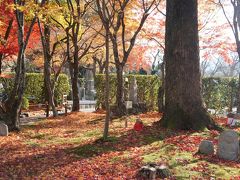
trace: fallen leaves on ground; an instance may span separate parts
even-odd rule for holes
[[[46,179],[124,179],[134,179],[137,171],[145,163],[147,158],[154,161],[169,164],[176,176],[177,174],[172,164],[177,163],[178,166],[187,166],[193,163],[191,159],[194,158],[199,162],[185,171],[201,173],[205,171],[211,174],[209,163],[217,164],[234,168],[240,168],[239,163],[223,161],[214,156],[210,156],[194,155],[197,151],[199,143],[204,139],[212,140],[216,146],[219,133],[216,131],[200,132],[178,131],[172,131],[160,128],[154,123],[160,119],[161,114],[154,112],[127,117],[125,118],[132,119],[141,118],[145,125],[143,131],[137,132],[133,130],[134,121],[129,120],[127,129],[125,123],[124,119],[117,119],[112,121],[110,127],[110,136],[106,142],[101,139],[104,125],[104,120],[105,116],[102,112],[94,113],[72,113],[67,116],[61,116],[57,118],[50,118],[24,127],[20,133],[12,133],[7,137],[0,137],[0,179],[20,179],[24,178],[31,179],[41,178]],[[186,153],[191,155],[190,159],[185,159],[179,154]],[[171,165],[171,157],[174,161]]]

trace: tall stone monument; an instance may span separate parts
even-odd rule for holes
[[[93,69],[92,71],[91,65],[88,65],[87,69],[86,67],[86,72],[84,77],[85,79],[85,92],[86,100],[94,100],[95,96],[94,80]]]
[[[137,104],[138,102],[138,97],[137,90],[138,90],[136,78],[135,77],[130,80],[129,89],[129,100],[133,102],[133,104]]]

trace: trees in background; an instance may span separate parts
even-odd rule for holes
[[[226,3],[225,1],[221,0],[219,0],[219,4],[223,11],[223,13],[227,20],[228,24],[230,27],[235,39],[236,51],[238,55],[238,60],[240,60],[240,1],[238,0],[231,0],[230,2],[232,7],[232,11],[226,11],[225,7]],[[240,71],[239,74],[238,91],[238,99],[237,108],[237,112],[240,113]],[[229,2],[230,1],[227,1],[227,5]],[[229,13],[231,12],[232,14]]]
[[[164,41],[165,12],[161,11],[165,4],[159,5],[157,0],[102,0],[80,0],[52,1],[44,0],[40,2],[19,0],[3,0],[0,5],[0,15],[7,18],[0,18],[0,70],[2,65],[2,60],[17,54],[16,75],[13,89],[9,99],[6,104],[6,108],[1,110],[10,118],[9,125],[18,130],[18,122],[24,87],[26,67],[25,54],[27,47],[34,45],[34,37],[40,36],[42,47],[40,51],[44,58],[44,77],[46,92],[46,98],[53,111],[53,115],[57,116],[54,94],[55,83],[63,66],[67,62],[71,78],[73,101],[73,111],[79,111],[79,67],[85,65],[87,61],[94,64],[94,73],[99,67],[99,73],[106,73],[106,85],[105,97],[107,112],[105,126],[104,137],[107,137],[110,115],[108,88],[109,88],[109,64],[112,63],[115,67],[117,75],[117,89],[116,104],[118,108],[117,114],[121,116],[125,114],[124,89],[123,75],[125,69],[135,70],[149,66],[146,54],[151,54],[148,49],[150,45],[154,52],[160,49],[165,52],[161,68],[163,80],[161,99],[161,104],[163,108],[164,90],[166,94],[166,111],[162,122],[162,126],[191,129],[196,129],[200,127],[213,125],[211,120],[203,109],[200,94],[200,81],[198,31],[201,35],[201,41],[200,46],[202,51],[201,56],[208,60],[216,51],[218,62],[216,66],[217,70],[221,70],[223,74],[229,74],[219,60],[224,59],[228,62],[233,62],[229,67],[229,71],[233,72],[237,65],[228,55],[236,48],[228,40],[225,45],[220,39],[216,40],[223,32],[216,29],[209,29],[208,25],[214,14],[206,15],[205,11],[200,11],[201,21],[197,17],[197,0],[192,0],[187,3],[179,0],[167,1],[167,7],[166,36]],[[240,46],[238,33],[239,29],[239,0],[232,0],[233,12],[233,21],[231,22],[227,16],[229,12],[225,11],[224,4],[220,3],[236,40],[237,53]],[[206,8],[203,4],[209,0],[198,2],[202,9]],[[154,28],[156,19],[159,19],[158,29]],[[209,63],[202,63],[204,72]],[[55,60],[61,58],[56,69]],[[207,11],[213,12],[214,3]],[[141,37],[141,41],[137,42],[137,37]],[[35,35],[36,26],[39,34]],[[162,14],[161,18],[157,18],[158,14]],[[164,74],[166,64],[166,80]],[[149,27],[143,26],[147,22]],[[6,8],[8,3],[13,4]],[[148,15],[154,12],[153,17]],[[31,32],[35,33],[30,38]],[[163,44],[165,40],[166,50]],[[104,45],[105,48],[98,49]],[[152,41],[157,43],[152,45]]]
[[[9,46],[9,38],[11,38],[10,42],[11,41],[13,40],[11,37],[11,32],[13,32],[13,27],[16,34],[16,30],[17,32],[16,26],[13,26],[14,20],[15,19],[13,11],[7,8],[7,5],[13,2],[9,1],[11,0],[7,1],[0,2],[0,17],[2,17],[0,23],[0,29],[1,27],[0,34],[0,73],[2,73],[2,65],[4,58],[5,58],[12,55],[17,53],[17,46]],[[13,45],[12,42],[11,45]]]
[[[55,102],[55,88],[58,78],[63,66],[66,62],[66,58],[63,56],[61,56],[62,59],[54,62],[54,57],[56,57],[56,52],[60,45],[64,46],[63,45],[63,44],[66,39],[65,33],[60,30],[61,29],[56,26],[56,24],[52,19],[52,17],[56,17],[55,13],[56,14],[59,13],[58,16],[60,16],[59,18],[63,16],[59,11],[57,4],[53,2],[50,3],[48,0],[42,0],[41,5],[40,3],[40,8],[42,11],[41,17],[40,15],[37,20],[40,34],[41,38],[44,63],[44,81],[45,97],[45,101],[47,106],[47,110],[46,114],[48,118],[49,114],[49,106],[51,107],[53,114],[54,117],[58,115]],[[56,32],[54,38],[53,35],[52,35],[54,31]],[[45,9],[50,9],[46,12]],[[58,53],[58,56],[60,56],[60,53]],[[60,49],[63,50],[63,47]]]
[[[119,0],[109,1],[110,0],[101,3],[105,3],[105,14],[109,17],[110,21],[109,28],[109,35],[111,42],[113,54],[114,61],[116,69],[117,77],[118,81],[117,82],[117,91],[116,104],[118,108],[118,115],[124,115],[126,110],[124,101],[123,86],[123,71],[126,64],[129,56],[135,44],[137,37],[141,30],[149,14],[154,10],[156,1],[154,0],[147,2],[143,0],[133,0],[135,1],[123,0],[124,1]]]
[[[94,21],[94,14],[92,14],[90,6],[93,1],[89,0],[90,1],[73,0],[64,1],[60,3],[59,2],[59,6],[62,10],[63,16],[63,21],[59,21],[58,19],[54,18],[52,19],[66,32],[66,51],[67,61],[69,68],[71,79],[72,88],[73,102],[72,111],[79,111],[79,99],[80,101],[78,88],[79,68],[79,64],[82,59],[88,54],[90,49],[93,48],[93,42],[97,36],[101,28],[101,24],[99,28],[97,22],[93,23]]]

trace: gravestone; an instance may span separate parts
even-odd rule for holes
[[[218,157],[223,159],[226,160],[237,161],[239,158],[240,153],[239,144],[239,138],[238,133],[232,130],[227,130],[223,132],[222,132],[219,137],[218,143],[217,152]]]
[[[2,122],[0,122],[0,136],[8,136],[8,126]]]
[[[85,78],[84,76],[85,80],[85,95],[87,100],[94,100],[95,93],[94,82],[94,78],[93,71],[90,66],[90,64],[87,70],[86,68]]]
[[[214,154],[214,146],[212,142],[208,140],[205,140],[201,141],[201,142],[199,146],[199,153],[203,154],[210,155]]]
[[[129,100],[133,102],[133,104],[136,104],[138,102],[137,95],[137,82],[135,77],[132,79],[131,80],[129,86]]]

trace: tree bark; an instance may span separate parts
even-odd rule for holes
[[[237,113],[240,113],[240,74],[239,72],[238,83],[237,96]]]
[[[108,28],[104,29],[106,30],[105,42],[106,52],[106,58],[105,75],[105,100],[106,112],[106,116],[105,120],[104,129],[103,138],[106,139],[107,139],[108,135],[109,127],[110,117],[110,113],[109,96],[109,30]],[[105,26],[108,27],[108,24]]]
[[[163,56],[163,64],[162,62],[161,67],[162,79],[161,77],[162,84],[160,88],[159,86],[158,93],[158,112],[163,113],[164,111],[165,102],[164,104],[165,95],[164,97],[165,91],[165,61]]]
[[[123,82],[124,84],[123,73],[123,66],[120,64],[116,66],[117,72],[117,91],[116,98],[117,110],[117,114],[118,116],[122,116],[126,114],[126,109],[124,101],[124,86]]]
[[[42,33],[42,30],[41,25],[39,19],[38,20],[38,24],[41,36],[41,40],[42,44],[44,59],[44,82],[45,88],[47,95],[47,99],[46,99],[52,110],[53,114],[54,117],[58,116],[58,114],[54,100],[54,91],[55,83],[51,78],[51,61],[52,59],[50,47],[50,40],[51,32],[50,27],[46,24],[44,24],[44,29]]]
[[[72,67],[71,66],[72,70],[72,78],[71,76],[72,84],[72,88],[73,100],[73,104],[72,111],[75,112],[80,110],[79,98],[78,85],[78,73],[79,75],[78,63],[74,65],[72,64],[71,63]]]
[[[52,82],[51,77],[51,60],[52,58],[50,54],[50,29],[48,25],[46,25],[44,26],[44,30],[45,44],[46,42],[44,49],[45,47],[44,64],[44,79],[48,95],[48,102],[52,110],[53,114],[54,117],[58,116],[58,114],[54,100],[54,86],[55,82]]]
[[[166,70],[165,87],[165,92],[166,98],[164,115],[160,123],[164,127],[175,129],[182,129],[187,130],[191,129],[196,130],[202,129],[206,127],[212,128],[216,125],[214,123],[203,106],[202,98],[200,94],[201,84],[200,78],[199,53],[199,47],[197,7],[197,0],[190,0],[186,1],[178,0],[167,0],[166,28],[165,45]]]
[[[23,94],[24,94],[25,80],[25,61],[24,63],[25,57],[25,51],[27,43],[27,39],[25,42],[24,37],[24,15],[22,11],[17,10],[15,11],[18,24],[18,43],[19,47],[18,54],[16,70],[16,74],[15,77],[13,90],[12,90],[8,100],[7,99],[6,106],[6,112],[5,116],[6,120],[5,121],[10,131],[15,130],[20,130],[20,114],[22,102]],[[19,2],[15,2],[16,5]],[[29,31],[28,34],[30,36]]]

